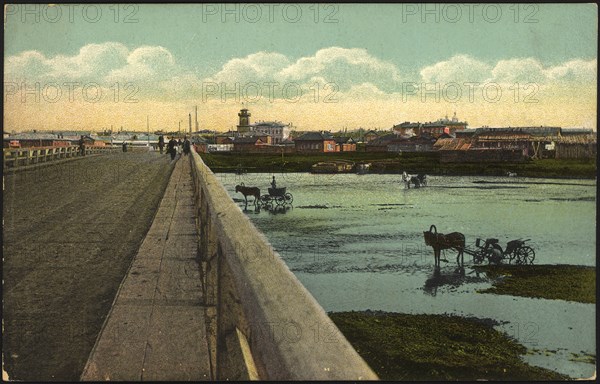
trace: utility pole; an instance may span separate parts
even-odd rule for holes
[[[195,108],[195,126],[196,132],[199,131],[198,120],[198,109],[196,105]],[[190,125],[190,136],[192,132]]]

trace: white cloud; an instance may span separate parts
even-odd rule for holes
[[[550,80],[576,81],[579,82],[591,82],[595,84],[597,80],[597,60],[595,59],[587,61],[578,59],[569,61],[557,66],[552,67],[545,71],[546,76]]]
[[[354,85],[344,94],[339,98],[348,99],[375,99],[384,98],[389,95],[384,92],[375,85],[371,83],[361,83],[363,84]]]
[[[119,81],[126,82],[154,82],[168,79],[178,74],[181,70],[177,67],[174,59],[171,53],[163,47],[159,46],[142,46],[132,51],[127,57],[127,65],[113,70],[106,76],[106,81],[111,82]]]
[[[456,55],[446,61],[442,61],[430,66],[423,68],[420,73],[423,80],[428,83],[448,83],[455,82],[461,84],[467,82],[483,82],[490,78],[492,66],[467,55]]]
[[[6,58],[5,65],[5,76],[7,80],[19,80],[27,78],[38,78],[46,75],[52,72],[53,70],[51,63],[44,55],[36,51],[24,51],[17,55]]]
[[[205,80],[210,82],[225,83],[231,85],[236,83],[245,84],[251,82],[261,83],[268,82],[277,82],[278,84],[293,83],[309,86],[319,83],[336,83],[340,89],[348,90],[355,85],[369,82],[383,88],[393,89],[395,83],[400,80],[400,75],[395,65],[383,61],[371,55],[364,49],[355,48],[351,49],[335,47],[318,50],[313,56],[302,57],[293,62],[290,58],[279,53],[269,52],[259,52],[243,58],[235,58],[225,63],[220,71]]]
[[[529,83],[533,82],[537,83],[545,81],[546,78],[542,64],[538,60],[531,58],[525,58],[523,59],[518,59],[500,60],[492,70],[491,74],[493,81],[500,83]]]
[[[14,56],[8,57],[5,66],[7,79],[22,81],[93,81],[103,84],[109,84],[116,81],[142,81],[149,83],[169,78],[181,71],[172,55],[166,48],[158,46],[142,46],[131,51],[123,44],[112,42],[108,42],[100,44],[89,44],[82,47],[77,54],[72,56],[59,55],[49,58],[36,51],[26,51]]]
[[[126,63],[128,53],[128,49],[120,43],[109,42],[101,44],[90,44],[81,48],[78,55],[70,57],[60,56],[51,59],[54,65],[54,76],[58,78],[64,77],[77,78],[97,78],[102,77],[109,73],[113,68],[121,66]]]
[[[120,43],[108,42],[100,44],[90,44],[83,46],[77,54],[72,56],[59,55],[49,58],[36,51],[26,51],[14,56],[7,58],[5,65],[7,77],[21,80],[42,81],[46,80],[51,81],[90,80],[100,80],[112,70],[117,67],[125,65],[127,61],[128,49]]]
[[[494,65],[490,65],[482,61],[467,55],[456,55],[449,59],[426,67],[421,70],[421,80],[427,83],[449,83],[453,82],[461,84],[468,82],[481,83],[495,82],[508,84],[521,83],[528,83],[551,84],[557,82],[586,83],[595,82],[597,77],[596,70],[597,63],[596,59],[587,61],[579,59],[569,61],[556,66],[546,67],[538,60],[534,58],[515,58],[500,60]]]
[[[388,89],[401,80],[400,73],[395,65],[379,59],[368,53],[366,49],[354,48],[350,49],[337,47],[332,47],[318,50],[314,56],[300,58],[293,64],[282,70],[280,74],[283,81],[298,81],[303,82],[314,76],[325,78],[329,82],[336,82],[341,89],[349,89],[355,85],[369,82]]]
[[[222,69],[213,76],[206,79],[206,81],[231,84],[237,83],[244,84],[251,82],[257,82],[274,81],[280,71],[289,65],[289,59],[284,55],[277,53],[271,53],[262,51],[247,56],[244,58],[236,58],[232,59],[223,65]]]
[[[226,83],[227,89],[235,89],[234,84],[246,85],[253,82],[261,85],[264,93],[268,88],[263,86],[264,82],[276,82],[281,90],[288,82],[299,85],[305,94],[335,92],[347,98],[387,98],[397,96],[401,89],[401,82],[411,80],[401,75],[396,65],[373,56],[366,49],[334,47],[323,48],[310,55],[298,58],[292,58],[277,52],[257,52],[244,57],[229,59],[214,75],[201,79],[194,71],[181,67],[174,56],[167,48],[159,46],[142,46],[131,49],[117,42],[84,45],[75,55],[59,55],[48,57],[37,51],[27,51],[5,58],[5,81],[41,81],[62,83],[67,81],[96,82],[107,88],[116,82],[131,82],[138,86],[142,95],[172,99],[187,99],[201,97],[202,82]],[[465,54],[460,54],[420,69],[420,79],[414,80],[429,83],[457,83],[476,82],[521,83],[536,82],[542,84],[596,84],[596,60],[575,59],[553,66],[546,66],[536,58],[511,58],[489,63]]]

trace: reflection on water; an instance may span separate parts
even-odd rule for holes
[[[595,266],[596,242],[596,181],[481,177],[428,177],[428,188],[405,189],[400,175],[349,175],[277,174],[278,185],[284,186],[294,195],[294,208],[281,211],[250,211],[247,215],[266,236],[293,272],[327,311],[364,310],[368,309],[410,313],[446,313],[495,319],[503,323],[499,329],[510,334],[527,347],[558,352],[529,355],[524,358],[529,362],[576,377],[590,376],[595,365],[572,360],[572,354],[595,354],[595,305],[477,293],[491,285],[484,275],[478,275],[470,268],[471,258],[465,255],[465,271],[456,270],[453,252],[446,254],[447,263],[438,271],[434,270],[433,249],[424,245],[423,234],[433,223],[441,233],[460,232],[465,235],[467,246],[473,248],[476,238],[497,238],[501,244],[520,238],[528,238],[536,253],[535,264],[574,264]],[[231,196],[235,197],[235,185],[240,182],[266,189],[270,181],[270,174],[224,175],[219,177]],[[537,332],[533,337],[528,331],[533,325]]]
[[[425,282],[423,289],[424,293],[433,296],[437,296],[438,288],[442,287],[446,288],[445,292],[455,292],[460,287],[468,284],[487,283],[489,280],[485,273],[469,268],[468,272],[463,267],[457,267],[451,272],[442,272],[441,268],[434,268],[430,276]]]

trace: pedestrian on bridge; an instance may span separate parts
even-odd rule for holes
[[[175,137],[171,137],[170,141],[168,142],[167,151],[170,155],[171,156],[171,160],[174,160],[175,158],[176,153],[177,141],[173,138]]]
[[[189,139],[187,139],[187,136],[184,136],[184,140],[182,145],[183,149],[183,153],[187,156],[191,151],[191,143]]]
[[[158,141],[158,145],[160,150],[160,154],[163,154],[163,150],[165,145],[164,136],[162,135],[160,135]]]
[[[80,154],[81,156],[85,156],[85,144],[84,137],[82,134],[80,137],[79,144],[79,148]]]

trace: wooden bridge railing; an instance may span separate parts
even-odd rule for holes
[[[4,169],[17,167],[18,166],[29,165],[61,159],[81,156],[78,146],[71,146],[55,147],[49,146],[47,147],[35,147],[13,148],[3,148]],[[93,154],[113,150],[107,146],[86,146],[85,148],[86,154]]]
[[[378,378],[333,323],[322,308],[288,268],[278,254],[233,201],[213,173],[203,162],[197,152],[191,155],[199,238],[199,250],[203,274],[203,289],[207,307],[209,341],[213,377],[219,380],[253,379],[274,380],[372,380]]]

